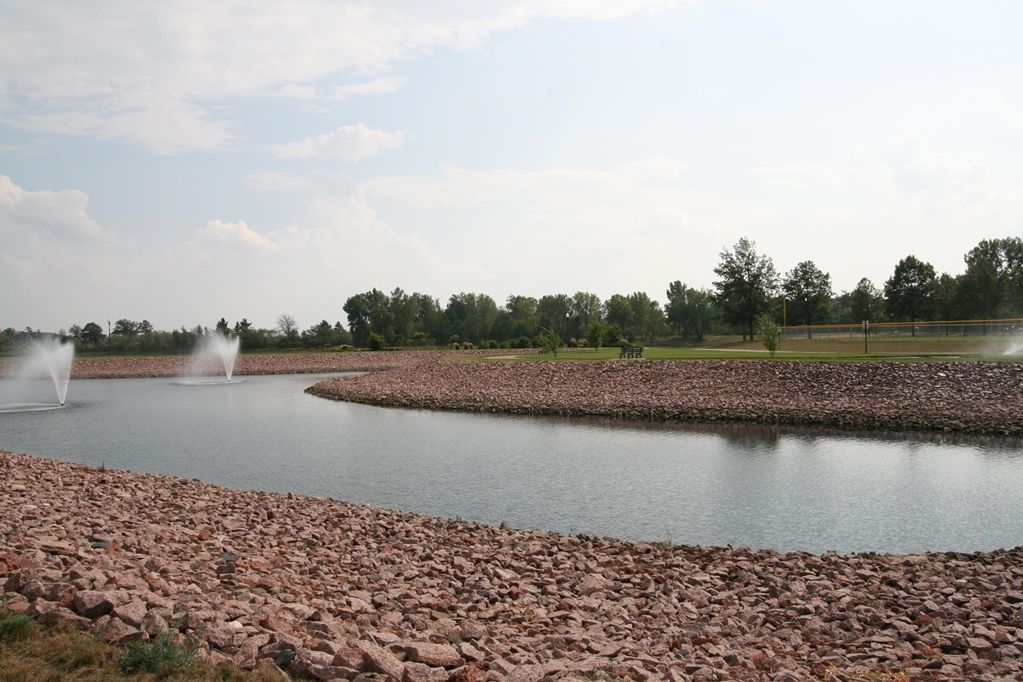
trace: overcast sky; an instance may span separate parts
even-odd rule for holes
[[[831,274],[836,291],[851,289],[862,276],[882,286],[899,259],[911,253],[952,275],[963,271],[962,255],[982,238],[1023,235],[1023,2],[1001,2],[673,2],[669,0],[539,0],[416,2],[68,2],[0,0],[0,325],[58,329],[110,318],[148,319],[159,329],[245,318],[267,328],[287,312],[304,328],[322,319],[344,321],[344,299],[372,287],[427,292],[443,300],[457,291],[485,291],[502,304],[509,294],[647,292],[662,303],[669,280],[710,287],[721,250],[747,235],[782,273],[809,258]]]

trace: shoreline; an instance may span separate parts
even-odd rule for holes
[[[145,638],[177,622],[183,627],[180,637],[200,646],[214,661],[230,659],[244,667],[294,651],[291,671],[323,679],[350,679],[370,671],[395,679],[455,680],[573,678],[808,680],[885,671],[902,672],[914,679],[1002,679],[1023,673],[1023,547],[989,552],[895,555],[788,552],[721,547],[669,546],[500,528],[306,496],[234,490],[178,478],[104,469],[0,451],[0,488],[7,491],[0,523],[0,576],[8,609],[92,629],[111,642]]]
[[[743,423],[819,427],[858,431],[939,432],[1016,437],[1023,436],[1023,365],[995,363],[792,363],[781,361],[668,361],[646,362],[616,360],[588,363],[547,362],[513,363],[481,362],[438,362],[414,364],[364,376],[328,379],[309,388],[306,392],[325,398],[382,406],[469,412],[572,417],[592,417],[673,423]]]
[[[726,360],[562,362],[474,362],[470,359],[506,351],[364,351],[340,353],[241,354],[234,372],[237,376],[365,371],[365,376],[332,378],[305,389],[318,397],[387,407],[576,418],[581,417],[657,423],[708,425],[727,423],[811,427],[849,431],[929,432],[1023,438],[1023,364],[971,362],[889,363],[796,363],[773,360]],[[75,359],[71,378],[152,378],[182,376],[189,364],[187,356]],[[18,362],[0,358],[0,376],[10,374]]]

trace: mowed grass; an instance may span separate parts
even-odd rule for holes
[[[775,356],[777,360],[837,362],[885,361],[981,361],[1023,362],[1023,338],[1016,336],[960,337],[912,336],[869,338],[868,352],[864,354],[863,337],[786,338]],[[714,337],[700,344],[644,346],[643,358],[650,360],[762,360],[772,358],[759,341],[742,341],[737,337]],[[540,353],[522,353],[514,350],[485,359],[507,361],[530,361],[547,360],[570,361],[594,361],[619,359],[619,346],[596,349],[591,348],[561,349],[556,356]],[[1005,354],[1014,344],[1018,349],[1014,355]]]
[[[109,644],[88,633],[59,627],[41,626],[25,616],[0,613],[0,682],[109,682],[166,680],[173,682],[197,681],[204,682],[266,682],[284,679],[275,671],[265,669],[249,672],[230,666],[214,666],[205,661],[192,661],[191,656],[166,655],[171,648],[155,646],[148,642],[133,644],[134,654],[124,648]],[[157,663],[149,668],[157,672],[124,672],[147,668],[137,665],[139,661]]]

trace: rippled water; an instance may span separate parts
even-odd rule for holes
[[[98,465],[196,478],[237,488],[299,492],[432,514],[521,527],[689,544],[744,545],[782,549],[860,551],[982,550],[1023,545],[1023,442],[992,439],[944,439],[922,435],[884,437],[743,426],[673,427],[389,409],[322,400],[302,392],[320,377],[312,375],[246,377],[243,383],[199,386],[180,385],[171,379],[73,381],[65,410],[0,415],[0,447]]]

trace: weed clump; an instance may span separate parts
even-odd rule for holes
[[[127,645],[124,652],[118,661],[118,668],[125,673],[146,672],[160,674],[167,674],[184,670],[190,667],[195,660],[194,651],[175,643],[170,634],[166,634],[149,641],[142,641],[132,642]]]
[[[11,613],[4,616],[0,621],[0,640],[11,640],[27,636],[32,631],[33,625],[33,620],[29,617],[22,614],[15,614]]]

